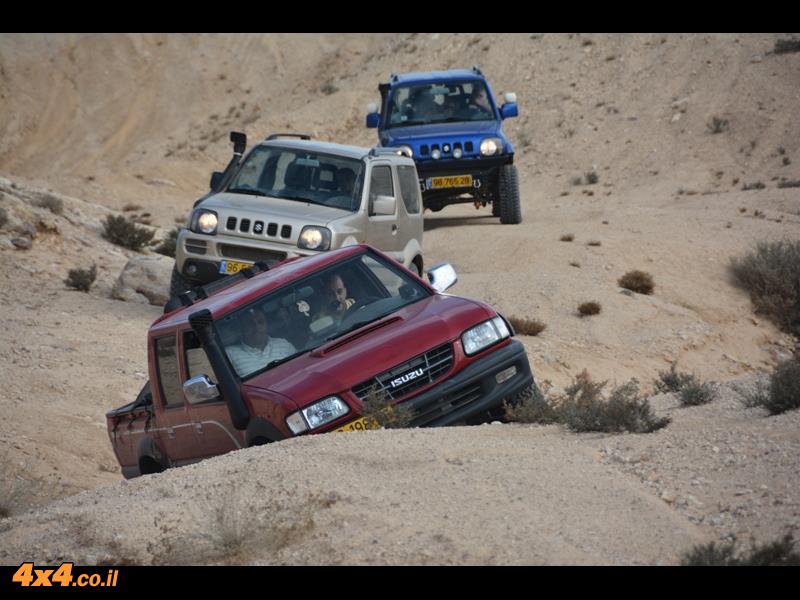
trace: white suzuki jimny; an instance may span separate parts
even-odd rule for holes
[[[170,290],[173,297],[189,289],[237,272],[257,262],[270,265],[291,257],[310,255],[344,246],[366,243],[377,247],[419,275],[423,273],[422,242],[423,226],[422,207],[418,177],[414,161],[392,149],[366,148],[314,141],[307,135],[276,134],[257,144],[244,156],[246,138],[243,133],[231,132],[234,154],[225,171],[212,173],[210,192],[196,202],[187,224],[179,233]]]

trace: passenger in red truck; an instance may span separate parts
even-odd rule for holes
[[[250,309],[245,311],[240,319],[241,335],[241,343],[226,347],[227,354],[238,375],[242,377],[263,368],[271,362],[296,354],[296,349],[287,339],[270,337],[267,317],[261,309]]]

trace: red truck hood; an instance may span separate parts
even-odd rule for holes
[[[343,392],[372,377],[446,342],[456,340],[464,330],[494,316],[495,312],[485,304],[459,297],[437,294],[406,307],[365,328],[368,332],[360,336],[358,331],[328,343],[319,350],[305,354],[246,381],[245,387],[267,389],[290,398],[301,408],[329,394]]]

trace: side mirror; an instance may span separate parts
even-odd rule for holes
[[[186,381],[183,385],[183,391],[187,401],[191,404],[195,404],[204,402],[214,400],[219,398],[219,392],[216,384],[211,382],[207,375],[201,374]]]
[[[232,131],[230,133],[230,140],[234,145],[234,153],[239,155],[243,154],[246,148],[247,138],[246,134],[242,132]]]
[[[500,110],[501,118],[504,119],[510,118],[518,116],[518,109],[516,103],[508,103],[501,106]]]
[[[504,95],[504,102],[508,104],[516,104],[517,102],[517,97],[515,93],[513,92],[506,92]]]
[[[432,267],[427,273],[427,275],[432,287],[439,292],[443,292],[454,285],[458,279],[454,268],[448,263],[441,263]]]
[[[370,103],[367,108],[366,127],[369,128],[377,128],[379,124],[380,119],[380,115],[378,111],[377,105],[374,103]]]
[[[372,203],[372,213],[375,215],[394,215],[396,211],[396,198],[389,196],[377,196]]]
[[[224,172],[214,171],[211,175],[209,187],[210,187],[210,190],[214,191],[217,189],[223,178]]]

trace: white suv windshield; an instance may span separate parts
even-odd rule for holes
[[[226,191],[303,201],[351,211],[359,210],[363,180],[363,162],[358,159],[327,154],[310,152],[300,149],[269,146],[258,146],[250,153]]]
[[[215,322],[216,329],[229,360],[240,377],[244,379],[309,351],[327,342],[390,314],[407,305],[429,296],[430,292],[407,272],[371,253],[364,253],[338,263],[271,292]]]
[[[388,128],[437,123],[465,121],[483,121],[495,119],[494,111],[486,86],[480,81],[469,81],[400,86],[395,88],[389,102],[387,120]]]

